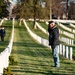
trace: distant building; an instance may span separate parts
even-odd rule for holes
[[[75,0],[68,0],[68,2],[67,4],[67,0],[65,0],[61,2],[61,4],[63,8],[62,12],[63,11],[62,19],[63,17],[63,19],[67,18],[65,19],[69,18],[68,19],[72,17],[70,16],[73,15],[74,18],[74,14],[71,14],[70,13],[69,11],[74,9],[68,9],[72,6],[71,3],[75,4],[73,3],[75,3]],[[70,15],[69,17],[69,13]],[[75,5],[73,5],[73,6],[74,6]]]

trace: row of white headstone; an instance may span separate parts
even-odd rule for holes
[[[65,43],[70,45],[74,45],[74,40],[70,39],[71,38],[63,37],[61,35],[60,40],[60,41],[65,42]],[[45,31],[47,30],[42,27],[36,22],[36,24],[38,27],[40,29],[45,33],[49,35],[47,31]],[[67,36],[68,36],[72,37],[70,33],[69,35],[67,32],[64,31],[59,33],[64,34],[68,34]],[[59,29],[59,31],[60,31],[60,30]]]
[[[62,27],[64,29],[70,32],[68,33],[70,37],[70,34],[74,39],[75,29],[70,29],[72,28],[67,27],[64,25],[60,23],[58,25]]]
[[[70,38],[74,39],[74,34],[71,33],[66,31],[62,30],[59,29],[60,34],[62,34]]]
[[[72,38],[74,38],[75,30],[75,29],[70,29],[72,28],[67,27],[60,23],[69,23],[70,25],[71,26],[75,28],[75,25],[71,24],[74,23],[75,23],[75,21],[73,20],[52,20],[56,23],[59,23],[57,24],[63,28],[63,29],[67,30],[67,31],[64,31],[60,30],[60,33]],[[48,22],[45,23],[48,25]],[[70,32],[66,32],[68,31],[69,31]]]
[[[63,36],[59,38],[61,41],[67,44],[72,46],[73,44],[74,46],[74,40],[70,39],[71,38],[63,37]]]
[[[3,18],[0,22],[0,26],[1,26],[4,20]]]
[[[0,75],[3,75],[3,69],[8,67],[9,65],[9,57],[11,53],[13,43],[14,33],[14,19],[13,19],[12,32],[11,38],[9,44],[8,45],[3,52],[0,53]]]

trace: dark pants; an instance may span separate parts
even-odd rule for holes
[[[1,41],[4,41],[4,36],[1,36]]]

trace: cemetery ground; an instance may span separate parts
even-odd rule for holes
[[[13,56],[15,61],[18,63],[13,65],[11,63],[9,66],[10,68],[12,73],[14,74],[12,75],[74,75],[75,73],[75,62],[73,59],[72,61],[68,59],[67,59],[60,55],[60,68],[57,68],[53,67],[54,65],[53,59],[51,51],[51,49],[40,44],[35,40],[32,38],[23,24],[20,27],[18,21],[15,21],[14,28],[15,26],[14,35],[14,39],[12,51],[11,56]],[[0,42],[1,44],[0,48],[2,47],[1,51],[2,50],[4,50],[4,49],[8,44],[10,39],[12,26],[10,25],[12,24],[11,21],[7,21],[7,23],[5,20],[4,25],[7,27],[5,27],[8,34],[6,35],[5,40],[4,42]],[[41,37],[42,36],[44,35],[40,33]],[[36,33],[39,34],[39,32]]]
[[[27,30],[22,23],[22,26],[19,26],[17,21],[16,20],[15,29],[14,40],[13,47],[12,51],[11,56],[14,56],[14,59],[19,63],[16,65],[10,65],[11,70],[14,75],[74,75],[75,73],[75,67],[74,69],[75,65],[74,66],[75,62],[75,61],[72,61],[65,58],[61,56],[60,57],[60,66],[61,64],[60,68],[57,68],[53,67],[53,58],[51,52],[52,51],[48,48],[40,44],[35,40],[31,37]]]

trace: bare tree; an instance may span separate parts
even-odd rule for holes
[[[68,18],[70,19],[74,19],[75,21],[75,3],[71,2],[68,10]]]

